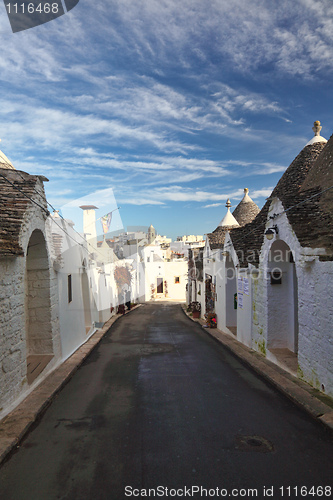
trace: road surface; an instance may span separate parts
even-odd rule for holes
[[[166,303],[144,305],[117,321],[52,404],[18,449],[0,470],[0,500],[122,500],[128,498],[301,498],[312,499],[333,497],[331,488],[333,467],[332,440],[326,431],[243,365],[195,323],[186,317],[178,304]]]

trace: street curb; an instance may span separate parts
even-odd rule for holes
[[[110,328],[124,314],[116,314],[107,321],[102,328],[98,330],[68,358],[48,375],[17,407],[0,421],[0,466],[14,449],[19,448],[19,444],[34,423],[45,411],[55,397],[70,380],[81,365],[88,356],[99,343]],[[127,314],[141,306],[141,304],[138,304],[124,313]]]
[[[189,316],[184,306],[182,308],[184,314],[194,322],[199,324],[203,330],[209,334],[212,338],[221,344],[246,365],[257,373],[298,406],[305,411],[318,422],[326,427],[329,431],[333,432],[333,409],[322,401],[316,397],[316,390],[306,383],[295,377],[265,358],[257,352],[241,343],[230,335],[214,327],[214,329],[203,327],[204,321],[200,319],[195,319]]]

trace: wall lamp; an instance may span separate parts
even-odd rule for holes
[[[274,225],[274,226],[266,230],[265,235],[268,240],[272,240],[274,236],[274,230],[276,235],[279,233],[277,225]]]

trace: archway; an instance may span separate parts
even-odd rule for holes
[[[226,258],[225,269],[226,285],[226,309],[225,314],[226,322],[226,326],[233,334],[237,335],[237,294],[237,288],[236,269],[229,254]]]
[[[297,355],[298,349],[298,295],[296,270],[293,255],[289,246],[283,240],[277,240],[272,244],[268,258],[267,308],[268,318],[267,345],[268,349],[286,349]]]
[[[27,355],[27,374],[28,384],[32,383],[43,370],[52,358],[54,353],[53,346],[51,315],[50,284],[49,265],[45,239],[43,233],[39,230],[35,230],[32,234],[30,238],[27,250],[26,262],[25,305],[25,316]]]

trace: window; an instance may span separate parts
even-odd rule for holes
[[[180,277],[175,277],[175,284],[179,284],[180,282]]]
[[[68,276],[68,303],[71,303],[72,301],[72,276],[70,273]]]

